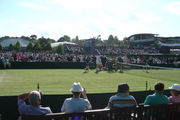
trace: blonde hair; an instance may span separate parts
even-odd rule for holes
[[[41,96],[39,92],[37,91],[32,91],[29,95],[28,99],[29,97],[29,103],[34,106],[38,106],[40,104]]]

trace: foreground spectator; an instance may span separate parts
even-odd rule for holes
[[[159,82],[160,83],[158,83],[154,86],[155,90],[155,93],[152,95],[148,95],[145,100],[144,105],[153,105],[164,104],[168,104],[168,97],[167,96],[163,94],[164,90],[164,84]]]
[[[30,115],[34,116],[39,115],[43,115],[47,114],[52,113],[50,108],[48,107],[42,107],[40,106],[41,100],[41,96],[40,92],[36,91],[33,91],[29,93],[25,93],[23,94],[18,96],[18,108],[20,115]],[[25,101],[26,99],[30,99],[29,100],[30,105],[26,105]]]
[[[86,110],[92,109],[91,105],[86,95],[86,91],[85,88],[83,89],[80,84],[81,83],[73,83],[72,88],[69,90],[72,92],[73,96],[72,98],[67,98],[64,102],[62,106],[61,111],[66,113],[81,112],[85,111]],[[80,97],[82,93],[83,98],[80,98]]]
[[[179,103],[180,101],[180,85],[176,84],[172,85],[171,87],[169,87],[171,95],[168,99],[169,102],[172,103]]]
[[[119,108],[128,107],[132,107],[137,105],[135,98],[133,96],[129,95],[129,88],[128,84],[122,84],[118,85],[117,95],[112,96],[109,100],[108,107],[108,108],[112,109],[113,108]]]

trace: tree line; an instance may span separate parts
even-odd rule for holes
[[[26,36],[21,36],[20,38],[30,41],[26,49],[26,51],[48,51],[63,52],[64,50],[63,46],[61,45],[60,45],[57,47],[53,48],[51,47],[51,43],[55,43],[56,41],[56,40],[50,38],[40,37],[42,38],[37,38],[37,35],[32,35],[28,37]],[[106,40],[97,39],[96,45],[112,46],[128,46],[128,42],[127,38],[125,38],[121,41],[119,40],[117,36],[109,35],[108,39]],[[65,35],[61,37],[57,40],[57,42],[71,42],[82,46],[85,45],[85,44],[88,39],[81,39],[81,41],[77,35],[76,37],[71,39],[68,35]],[[8,50],[12,51],[13,50],[19,51],[23,49],[20,48],[22,48],[19,42],[18,42],[14,45],[10,44]],[[5,36],[0,38],[0,41],[4,40],[11,37],[7,36]],[[0,44],[0,50],[3,50],[2,46]]]

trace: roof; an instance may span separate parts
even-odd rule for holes
[[[154,35],[158,36],[159,34],[147,33],[137,33],[139,34],[134,34],[128,37],[129,38],[133,36],[142,35]]]
[[[54,42],[56,43],[51,43],[51,47],[57,47],[59,45],[69,44],[70,45],[77,45],[75,43],[69,42]]]
[[[15,45],[18,41],[20,43],[21,47],[27,47],[27,46],[31,41],[25,39],[13,37],[5,39],[1,41],[0,42],[1,46],[4,47],[9,47],[10,44]]]

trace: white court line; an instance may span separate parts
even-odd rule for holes
[[[6,74],[4,71],[0,76],[0,84],[2,82]]]

